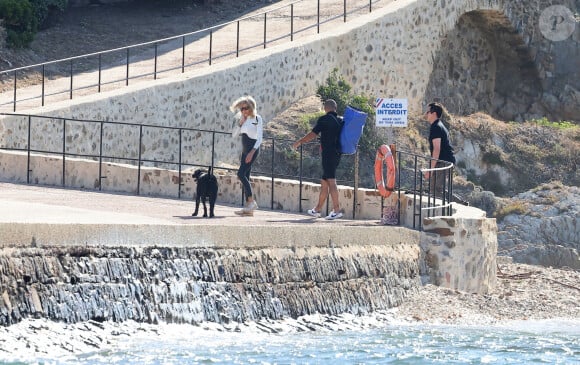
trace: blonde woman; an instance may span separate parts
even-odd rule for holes
[[[230,106],[230,110],[240,116],[239,122],[240,130],[240,134],[243,146],[240,164],[237,175],[241,182],[246,199],[246,204],[241,210],[234,212],[238,215],[247,216],[253,216],[253,213],[258,207],[253,194],[250,179],[251,168],[259,153],[259,149],[262,142],[263,132],[263,119],[257,114],[256,102],[252,96],[244,96],[235,100]]]

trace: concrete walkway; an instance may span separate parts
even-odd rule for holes
[[[168,199],[96,192],[7,183],[0,183],[0,247],[48,245],[124,245],[147,244],[226,245],[275,246],[277,242],[285,245],[313,241],[356,242],[367,243],[375,234],[368,236],[374,229],[387,229],[376,220],[352,220],[344,219],[329,221],[322,218],[316,219],[307,215],[263,209],[256,210],[254,217],[239,217],[233,212],[241,208],[227,205],[216,205],[216,217],[211,219],[190,216],[194,209],[194,202],[187,200]],[[400,227],[388,227],[395,230]]]

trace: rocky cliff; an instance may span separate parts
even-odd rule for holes
[[[498,220],[498,240],[499,254],[511,256],[517,262],[556,267],[568,267],[580,271],[580,187],[568,187],[558,183],[543,184],[535,189],[519,194],[513,198],[501,201],[498,213],[505,216]]]

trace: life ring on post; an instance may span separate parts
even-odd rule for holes
[[[395,160],[391,149],[386,145],[381,145],[377,151],[375,159],[374,171],[376,186],[381,196],[385,198],[389,197],[393,191],[395,186],[396,173],[395,166]],[[386,166],[386,174],[383,174],[383,166]],[[385,176],[386,180],[382,177]]]

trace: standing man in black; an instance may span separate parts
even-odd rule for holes
[[[333,205],[333,209],[326,218],[328,221],[343,217],[340,207],[337,184],[336,183],[336,170],[341,159],[339,137],[342,126],[342,121],[337,114],[337,104],[335,100],[331,99],[327,99],[324,103],[324,110],[326,114],[320,117],[311,131],[292,145],[292,148],[296,149],[302,144],[306,143],[314,139],[320,134],[322,165],[323,171],[321,181],[321,188],[317,205],[313,208],[308,210],[308,214],[315,217],[320,217],[322,208],[329,194],[330,194]]]
[[[440,119],[443,112],[443,105],[434,102],[429,104],[425,113],[425,119],[430,123],[429,142],[429,146],[431,154],[430,168],[438,168],[450,165],[442,161],[449,162],[455,164],[454,149],[450,142],[449,132]],[[436,171],[434,172],[426,172],[424,176],[427,180],[431,177],[432,186],[434,186],[436,193],[440,194],[444,192],[443,187],[446,174],[447,171]]]

